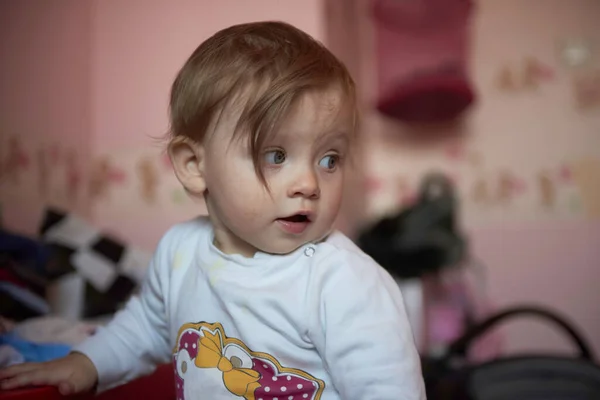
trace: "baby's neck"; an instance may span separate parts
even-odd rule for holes
[[[235,246],[231,244],[228,245],[220,243],[216,237],[213,240],[213,245],[218,249],[225,254],[233,255],[235,254],[240,255],[247,258],[253,258],[259,250],[247,243],[236,243]]]

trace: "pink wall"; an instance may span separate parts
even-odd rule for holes
[[[580,72],[569,69],[562,63],[557,50],[569,38],[584,38],[600,43],[600,3],[594,0],[575,0],[567,2],[559,0],[479,0],[475,9],[471,64],[473,77],[479,96],[479,102],[458,129],[463,135],[426,143],[414,139],[409,128],[381,117],[370,107],[364,117],[366,173],[373,184],[367,198],[367,219],[372,220],[397,210],[405,197],[411,195],[423,174],[430,169],[444,170],[456,179],[461,200],[461,216],[471,237],[473,253],[487,266],[489,273],[489,293],[499,306],[525,302],[546,305],[558,309],[580,325],[600,355],[600,323],[597,306],[600,302],[600,221],[595,210],[598,206],[597,190],[600,186],[600,108],[584,111],[575,107],[572,82]],[[551,348],[569,349],[564,340],[551,329],[535,323],[517,323],[507,329],[509,350]],[[505,65],[513,69],[518,80],[527,57],[534,57],[554,72],[552,78],[542,81],[536,89],[501,91],[498,86],[498,74]],[[362,29],[360,83],[367,104],[373,104],[376,94],[376,74],[371,21],[365,17],[360,21]],[[524,185],[524,190],[506,200],[477,201],[473,194],[477,181],[485,181],[494,198],[498,182],[504,173],[514,176]],[[549,175],[554,196],[552,206],[545,206],[539,189],[541,173]],[[578,170],[582,159],[594,160],[586,171]],[[593,177],[583,184],[577,177],[579,171]],[[367,16],[367,1],[363,0],[360,12]],[[569,171],[570,179],[560,178],[561,170]],[[587,68],[600,68],[599,62]]]
[[[600,222],[550,222],[533,225],[526,223],[511,223],[488,228],[481,227],[470,231],[475,254],[484,261],[489,271],[489,282],[490,294],[500,307],[518,303],[528,303],[552,306],[578,325],[590,341],[596,353],[600,355],[600,322],[598,318],[598,305],[600,301],[600,291],[598,287],[600,280]],[[524,319],[510,324],[507,329],[509,350],[514,351],[558,349],[568,351],[574,347],[551,326]]]
[[[93,147],[96,155],[118,149],[147,145],[148,137],[162,135],[167,129],[167,113],[168,91],[177,71],[198,44],[218,30],[233,24],[268,19],[284,20],[300,27],[318,37],[322,37],[320,1],[284,2],[273,0],[262,0],[249,3],[233,0],[221,1],[216,5],[214,1],[205,0],[161,1],[130,0],[125,2],[118,0],[94,1],[92,35],[93,126]]]
[[[481,143],[490,159],[528,171],[538,168],[551,170],[554,165],[563,163],[576,165],[582,157],[600,160],[600,109],[582,111],[574,107],[572,82],[578,73],[565,67],[558,52],[562,42],[575,38],[584,38],[600,44],[600,3],[594,0],[497,1],[483,0],[476,18],[473,67],[476,79],[480,86],[482,101],[473,116],[473,140]],[[554,210],[528,211],[502,211],[485,223],[479,223],[475,217],[469,224],[475,252],[490,268],[490,294],[499,305],[528,302],[551,306],[568,316],[582,328],[594,347],[596,354],[600,355],[600,323],[597,306],[600,302],[600,220],[592,209],[583,207],[571,215],[565,212],[558,193]],[[517,64],[521,57],[535,56],[553,69],[556,77],[536,91],[519,96],[503,95],[494,90],[499,66],[508,63]],[[515,350],[559,348],[567,350],[573,348],[555,331],[540,323],[520,322],[509,327],[509,348]],[[593,182],[574,188],[556,188],[557,192],[567,194],[578,191],[583,203],[590,186],[600,187],[600,168]],[[597,48],[596,62],[588,68],[599,68]]]
[[[90,3],[76,0],[63,0],[60,4],[47,2],[2,2],[0,9],[0,58],[2,65],[0,69],[0,156],[3,161],[8,158],[10,138],[16,137],[28,155],[28,166],[18,171],[18,182],[13,183],[10,179],[3,180],[0,195],[5,223],[19,230],[29,232],[35,231],[43,204],[48,203],[69,207],[85,214],[89,211],[84,192],[78,192],[77,196],[68,198],[61,189],[64,182],[64,168],[54,167],[46,178],[54,183],[55,193],[50,187],[44,195],[39,192],[36,152],[41,149],[49,149],[56,145],[65,152],[76,148],[79,154],[79,169],[90,155],[91,137],[90,133],[91,123],[90,27],[91,15]]]

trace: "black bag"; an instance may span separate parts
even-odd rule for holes
[[[357,241],[362,250],[373,258],[395,277],[406,279],[423,276],[424,274],[436,272],[443,268],[454,265],[466,257],[467,241],[457,225],[457,199],[451,182],[444,174],[430,173],[423,179],[416,203],[393,216],[384,218],[360,234]]]
[[[493,316],[468,330],[462,337],[452,343],[443,357],[435,360],[423,360],[423,370],[428,400],[600,400],[600,367],[595,364],[591,350],[582,337],[566,320],[547,310],[535,307],[521,307],[507,310]],[[552,322],[562,329],[572,340],[580,353],[575,357],[552,355],[524,355],[504,357],[478,365],[468,365],[465,360],[465,355],[471,344],[499,322],[509,318],[525,315],[541,317]]]

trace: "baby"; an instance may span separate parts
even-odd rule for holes
[[[281,22],[259,22],[232,26],[217,33],[197,47],[173,82],[170,99],[171,136],[168,150],[177,177],[190,196],[203,197],[210,215],[173,226],[160,241],[141,292],[112,321],[65,358],[46,363],[13,366],[0,372],[3,389],[34,385],[56,385],[63,394],[110,388],[151,372],[160,363],[173,362],[178,399],[314,400],[425,399],[419,361],[400,291],[390,276],[346,237],[332,228],[340,207],[345,174],[355,138],[357,108],[354,83],[344,65],[321,44],[302,31]]]

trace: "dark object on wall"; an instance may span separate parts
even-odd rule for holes
[[[458,118],[476,99],[468,73],[469,22],[473,5],[471,0],[414,0],[408,1],[386,0],[372,0],[377,60],[377,73],[379,81],[379,94],[377,100],[377,108],[385,115],[410,123],[432,123],[447,122]]]
[[[423,368],[428,400],[564,400],[583,400],[600,399],[600,367],[596,365],[590,348],[580,333],[562,317],[546,309],[535,307],[517,307],[500,312],[468,330],[463,336],[451,344],[443,357],[436,360],[423,360]],[[468,349],[474,342],[501,322],[517,316],[536,316],[553,323],[566,333],[579,351],[578,356],[572,357],[553,355],[520,355],[501,358],[478,365],[468,365],[464,359]]]
[[[401,278],[419,277],[427,273],[437,271],[445,267],[454,265],[464,259],[466,251],[466,240],[457,228],[456,215],[456,200],[452,184],[444,174],[434,173],[424,178],[417,202],[412,206],[402,211],[397,215],[380,221],[359,236],[358,243],[361,248],[394,276]]]

